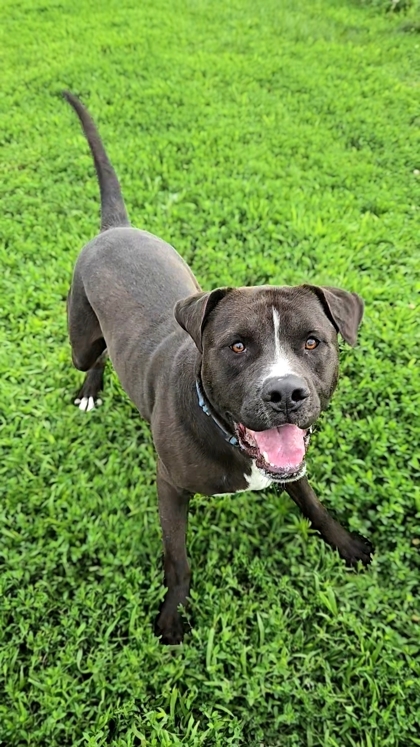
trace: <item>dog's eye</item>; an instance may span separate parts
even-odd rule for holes
[[[239,354],[245,352],[246,349],[244,344],[242,342],[238,341],[236,342],[230,346],[231,349],[234,353]]]
[[[313,337],[308,337],[305,343],[305,349],[308,350],[313,350],[317,347],[318,347],[320,341]]]

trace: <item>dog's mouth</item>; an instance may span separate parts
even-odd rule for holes
[[[312,428],[303,430],[292,424],[288,424],[262,431],[254,431],[238,423],[235,427],[240,447],[249,457],[253,459],[256,465],[265,475],[278,482],[288,482],[300,479],[306,472],[305,457],[309,442]]]

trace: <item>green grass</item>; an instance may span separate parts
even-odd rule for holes
[[[340,0],[141,0],[105,0],[101,3],[63,0],[3,0],[1,24],[1,301],[0,744],[7,747],[134,746],[381,747],[420,745],[419,466],[419,372],[420,38],[402,31],[405,24],[419,25],[414,5],[409,13],[383,13],[386,4]],[[367,309],[357,349],[343,349],[340,387],[314,438],[310,454],[310,477],[321,498],[342,523],[372,538],[378,551],[370,571],[354,574],[310,530],[288,498],[273,492],[193,500],[188,548],[193,567],[192,630],[181,648],[163,648],[151,632],[162,595],[161,548],[154,480],[155,461],[150,434],[109,371],[103,407],[86,416],[70,404],[82,377],[70,365],[64,302],[77,252],[98,229],[98,193],[91,160],[74,114],[58,95],[65,86],[81,96],[95,117],[120,178],[133,222],[169,240],[188,259],[205,289],[227,284],[327,282],[360,292]]]

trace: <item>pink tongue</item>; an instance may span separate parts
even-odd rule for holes
[[[262,455],[266,462],[275,467],[282,469],[293,469],[299,467],[305,456],[305,452],[304,437],[307,431],[299,429],[296,425],[287,424],[279,427],[260,432],[249,431],[255,440]]]

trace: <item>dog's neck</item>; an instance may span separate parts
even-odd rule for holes
[[[240,445],[236,436],[230,434],[218,418],[212,411],[211,406],[206,397],[203,388],[201,381],[201,377],[198,375],[196,379],[196,389],[199,406],[207,416],[209,416],[222,432],[225,440],[231,445],[237,447]]]

